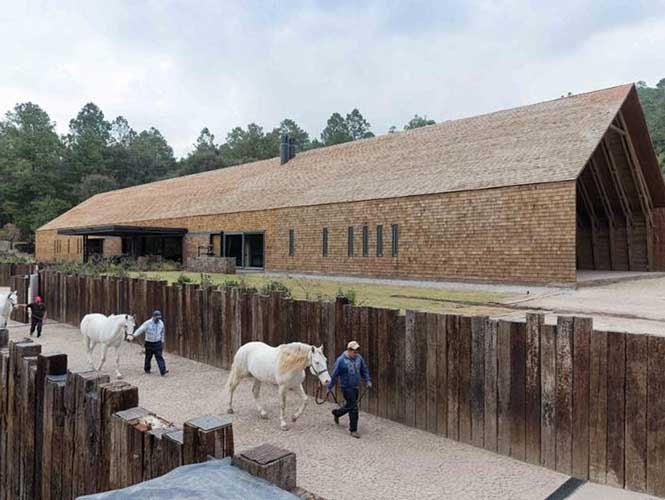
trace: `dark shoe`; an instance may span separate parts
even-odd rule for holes
[[[339,416],[335,413],[334,409],[332,412],[334,419],[335,424],[339,425]]]
[[[358,439],[360,438],[360,436],[358,432],[354,431],[350,432],[351,437]]]
[[[145,374],[149,374],[152,372],[149,370],[144,370]]]
[[[165,371],[162,373],[161,374],[162,377],[166,376],[169,372],[167,369],[166,371]]]

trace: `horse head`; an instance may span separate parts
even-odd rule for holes
[[[130,314],[125,314],[124,323],[123,321],[124,335],[124,336],[125,341],[129,335],[132,335],[135,329],[135,319],[134,315]]]
[[[18,298],[17,291],[10,291],[7,298],[7,302],[9,303],[11,307],[16,307],[18,303]]]
[[[310,364],[309,368],[311,373],[318,378],[321,383],[326,386],[330,383],[330,376],[328,372],[327,358],[325,356],[323,352],[323,344],[319,347],[311,346],[310,359]]]

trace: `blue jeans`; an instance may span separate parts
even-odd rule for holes
[[[350,432],[355,432],[357,431],[359,415],[357,399],[358,399],[359,392],[358,388],[342,388],[343,395],[345,400],[345,405],[332,411],[338,418],[348,413],[350,420],[350,424],[349,428]]]
[[[156,360],[159,370],[162,375],[166,372],[166,368],[164,359],[162,355],[163,347],[163,342],[147,342],[147,340],[144,344],[145,348],[145,356],[144,369],[147,374],[151,371],[151,365],[152,357],[154,356]]]

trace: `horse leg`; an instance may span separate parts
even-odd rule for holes
[[[97,371],[101,371],[102,368],[105,362],[108,348],[108,344],[102,344],[102,354],[101,358]]]
[[[229,396],[228,406],[227,413],[232,414],[234,413],[233,406],[233,396],[236,389],[240,381],[236,374],[236,368],[232,367],[227,384],[227,388]]]
[[[84,336],[84,346],[86,350],[88,361],[89,367],[94,370],[94,364],[92,356],[92,353],[94,346],[92,343],[90,338],[86,336]]]
[[[279,390],[280,412],[280,426],[282,430],[288,430],[288,427],[285,421],[284,416],[286,408],[287,388],[285,385],[279,385],[278,392]]]
[[[122,375],[119,369],[120,367],[120,344],[115,347],[116,361],[116,378],[121,379]]]
[[[292,417],[292,421],[294,422],[301,416],[305,409],[307,404],[308,398],[306,394],[302,384],[300,384],[299,387],[300,395],[302,399],[302,403],[301,406]]]
[[[261,383],[258,379],[255,379],[252,389],[252,391],[257,408],[260,413],[261,418],[267,418],[267,413],[261,404],[259,396],[260,395]]]

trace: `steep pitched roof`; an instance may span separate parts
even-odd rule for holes
[[[160,219],[356,201],[571,180],[576,179],[630,92],[636,92],[631,84],[434,125],[417,129],[300,153],[285,165],[280,165],[278,158],[147,184],[96,195],[40,228],[51,229],[113,223],[126,223]]]

